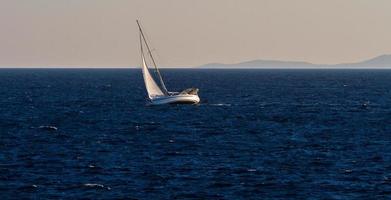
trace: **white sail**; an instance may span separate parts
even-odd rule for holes
[[[156,83],[150,73],[146,63],[145,60],[143,53],[142,55],[142,68],[143,76],[147,92],[150,99],[157,96],[164,96],[164,94],[157,84]]]

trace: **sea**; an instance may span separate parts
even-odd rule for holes
[[[149,105],[140,69],[0,69],[0,199],[221,199],[391,199],[391,70],[349,69],[197,69],[162,69],[162,75],[170,91],[179,91],[191,87],[199,87],[200,105],[171,105],[153,106]]]

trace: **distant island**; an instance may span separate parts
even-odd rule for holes
[[[391,68],[391,55],[383,55],[367,60],[361,62],[353,63],[345,63],[332,65],[322,64],[314,64],[306,62],[289,61],[267,60],[256,60],[238,63],[232,64],[212,63],[200,66],[200,68],[233,68],[231,69],[239,68],[237,69],[244,68]]]

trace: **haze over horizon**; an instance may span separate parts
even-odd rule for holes
[[[49,66],[70,67],[117,67],[138,66],[140,62],[138,32],[135,20],[140,19],[154,49],[156,49],[158,63],[163,66],[195,66],[211,63],[237,63],[245,61],[261,59],[289,61],[303,61],[318,64],[354,63],[385,54],[391,54],[391,28],[389,24],[391,20],[391,1],[385,0],[327,0],[298,0],[294,1],[272,0],[247,0],[243,1],[227,0],[169,0],[163,1],[141,0],[118,0],[114,1],[96,0],[36,0],[32,1],[14,0],[0,0],[0,67],[45,67]]]

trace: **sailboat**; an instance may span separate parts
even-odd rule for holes
[[[199,88],[190,88],[186,89],[181,92],[169,92],[166,87],[163,80],[162,76],[159,70],[153,57],[152,53],[140,24],[141,23],[137,20],[137,24],[139,29],[140,39],[140,45],[142,66],[141,67],[145,85],[148,95],[149,100],[152,105],[170,104],[196,104],[200,102],[200,99],[198,95]],[[144,48],[146,48],[146,52],[152,63],[154,67],[155,77],[159,79],[159,84],[156,82],[149,69],[146,61],[146,57],[144,53]]]

